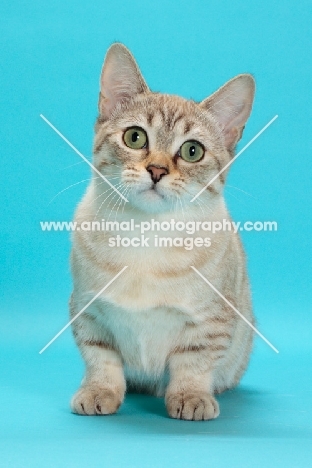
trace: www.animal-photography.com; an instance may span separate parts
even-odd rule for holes
[[[310,140],[312,67],[310,62],[312,9],[308,1],[279,3],[213,2],[98,2],[84,4],[76,0],[26,3],[19,0],[1,5],[2,65],[2,237],[1,262],[2,358],[0,467],[103,467],[107,468],[260,467],[304,468],[312,466],[311,383],[311,250],[309,238],[311,227],[311,175]]]

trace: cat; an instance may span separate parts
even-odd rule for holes
[[[115,413],[123,401],[127,389],[164,397],[169,417],[187,420],[209,420],[219,416],[219,407],[215,395],[238,384],[247,366],[252,348],[253,331],[220,296],[215,293],[191,267],[193,266],[212,283],[217,290],[252,323],[254,323],[244,252],[238,235],[230,231],[220,231],[210,235],[211,247],[202,246],[187,250],[182,247],[110,247],[108,241],[113,232],[78,230],[74,231],[71,261],[74,288],[70,302],[71,319],[115,276],[127,265],[127,269],[72,323],[73,334],[86,366],[85,375],[80,388],[71,399],[71,411],[83,415],[105,415]],[[148,220],[169,221],[173,218],[188,221],[214,221],[231,220],[224,201],[223,192],[227,170],[221,173],[195,201],[190,201],[231,159],[251,111],[255,88],[254,78],[248,74],[238,75],[210,96],[199,103],[176,96],[150,92],[131,52],[122,43],[114,43],[106,54],[100,80],[99,113],[95,126],[93,165],[127,198],[127,202],[95,173],[74,217],[78,226],[87,221],[113,219],[119,222],[135,219],[136,223]],[[167,236],[190,236],[184,232],[169,232]],[[198,231],[195,236],[207,237],[207,232]],[[126,235],[136,236],[137,230]]]

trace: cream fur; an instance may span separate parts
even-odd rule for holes
[[[123,400],[127,385],[140,391],[148,391],[159,396],[165,395],[168,414],[174,418],[201,420],[216,418],[220,412],[214,394],[237,385],[248,363],[252,341],[252,331],[244,321],[198,277],[191,267],[195,266],[249,321],[253,322],[244,254],[238,235],[231,232],[221,232],[211,235],[211,248],[200,247],[187,251],[183,248],[110,248],[107,239],[115,233],[79,231],[73,235],[72,264],[74,288],[71,300],[71,317],[75,316],[89,300],[127,264],[127,269],[73,324],[74,335],[86,364],[86,374],[81,387],[72,399],[72,411],[82,414],[107,414],[115,412]],[[133,218],[138,222],[153,219],[158,220],[230,220],[222,194],[224,178],[220,176],[196,203],[189,203],[191,199],[230,159],[250,112],[254,89],[253,79],[248,74],[237,77],[200,105],[175,96],[157,95],[148,90],[131,54],[124,46],[115,43],[108,53],[101,78],[100,115],[96,127],[94,150],[94,163],[130,200],[126,205],[114,191],[94,178],[77,210],[75,220],[79,223],[104,218],[121,222]],[[132,126],[140,126],[148,133],[149,150],[130,150],[122,141],[123,130]],[[182,143],[188,140],[198,140],[208,149],[202,161],[190,164],[175,156]],[[150,163],[168,167],[169,174],[164,176],[152,191],[150,175],[146,169]],[[207,232],[196,232],[193,237],[207,237]],[[162,234],[189,237],[184,232]],[[219,103],[224,97],[227,104],[223,110]],[[105,95],[109,86],[110,92],[108,101]]]

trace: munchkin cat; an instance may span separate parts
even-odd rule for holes
[[[112,247],[108,242],[111,232],[75,230],[73,237],[71,261],[74,288],[70,302],[70,311],[72,319],[127,265],[126,270],[72,322],[74,337],[86,366],[84,380],[71,401],[72,411],[82,415],[107,415],[117,412],[128,390],[164,396],[168,415],[173,418],[189,420],[209,420],[219,416],[219,407],[215,395],[238,384],[248,364],[252,346],[253,331],[235,312],[191,267],[195,267],[249,322],[254,323],[244,253],[237,231],[219,231],[212,234],[209,246],[195,244],[190,251],[179,245],[170,246],[149,245]],[[219,172],[231,160],[252,108],[255,86],[252,76],[248,74],[238,75],[200,103],[179,97],[150,91],[132,55],[124,45],[115,42],[107,52],[100,79],[99,114],[95,127],[93,162],[95,169],[91,182],[76,212],[75,219],[78,226],[87,221],[110,219],[119,223],[133,219],[139,223],[153,220],[161,222],[175,220],[201,222],[231,220],[224,201],[223,192],[227,171]],[[171,231],[167,236],[190,237],[188,233]],[[193,197],[214,178],[213,182],[192,202]],[[199,231],[196,236],[206,238],[208,233]],[[108,185],[98,174],[102,174],[114,186]],[[130,236],[139,236],[135,229]]]

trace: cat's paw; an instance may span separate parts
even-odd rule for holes
[[[106,415],[115,413],[118,409],[122,402],[122,400],[118,394],[114,393],[111,389],[103,388],[96,386],[83,386],[76,392],[71,401],[71,408],[73,412],[82,415]]]
[[[218,403],[214,397],[208,393],[202,392],[181,392],[177,393],[170,393],[166,395],[166,405],[169,416],[176,419],[193,420],[207,420],[217,418],[220,412]]]

